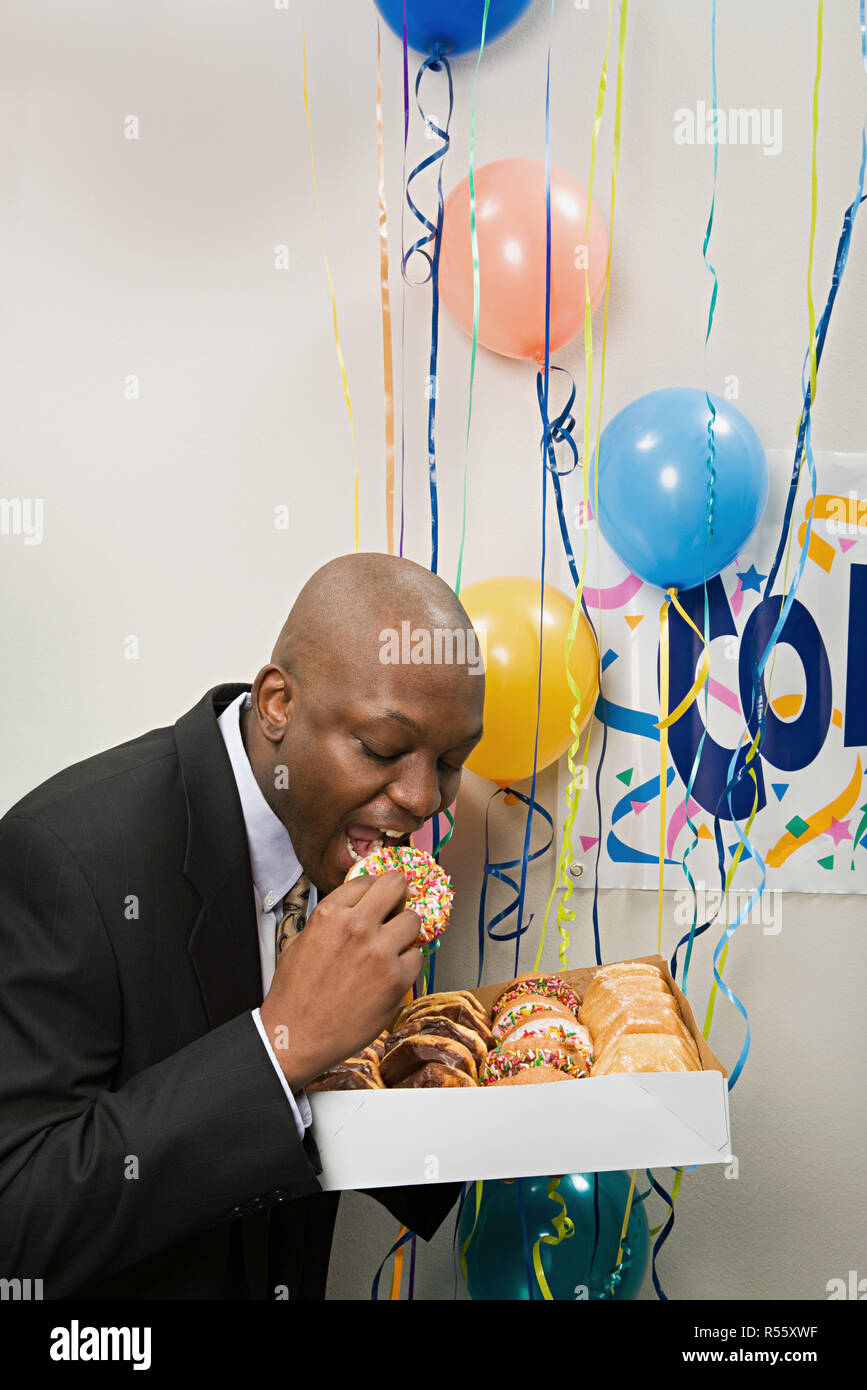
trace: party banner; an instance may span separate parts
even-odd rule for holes
[[[733,564],[708,583],[710,658],[709,687],[669,730],[665,844],[665,888],[688,890],[683,857],[699,889],[698,920],[714,913],[719,874],[713,815],[718,814],[727,868],[740,841],[731,812],[744,827],[758,792],[758,806],[748,837],[767,867],[766,900],[783,891],[867,893],[867,641],[867,454],[817,453],[818,492],[814,508],[805,469],[796,500],[786,585],[790,586],[805,535],[808,509],[814,510],[809,555],[795,601],[765,673],[768,718],[761,753],[751,762],[756,777],[743,776],[728,801],[723,792],[736,746],[749,746],[758,726],[752,716],[751,651],[760,656],[782,608],[784,569],[763,612],[758,611],[762,588],[778,543],[792,468],[791,454],[769,450],[770,492],[764,518]],[[584,867],[578,885],[592,888],[598,851],[599,887],[657,887],[660,854],[659,615],[663,592],[629,574],[598,533],[594,517],[583,515],[580,474],[577,470],[564,480],[564,501],[579,565],[586,530],[588,551],[584,599],[600,640],[602,680],[591,731],[573,843],[573,860]],[[670,613],[670,708],[674,708],[695,680],[703,644],[673,607]],[[700,587],[680,594],[680,602],[698,629],[704,629],[704,593]],[[760,883],[759,866],[744,852],[733,887],[746,893]],[[708,731],[687,809],[683,798],[704,728]],[[603,745],[603,720],[608,737],[600,780],[601,838],[595,794],[596,773]],[[560,825],[564,818],[568,770],[562,760],[559,781]],[[550,580],[572,592],[566,560]],[[697,842],[687,823],[687,810],[699,836]]]

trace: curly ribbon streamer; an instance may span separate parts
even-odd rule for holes
[[[704,684],[705,701],[703,731],[693,761],[685,792],[683,807],[686,822],[693,837],[683,855],[681,864],[691,892],[693,906],[682,983],[683,993],[687,993],[689,968],[695,937],[697,933],[698,901],[695,881],[687,865],[687,859],[697,846],[699,839],[698,829],[690,817],[689,808],[691,796],[707,735],[709,686],[709,664]],[[707,353],[718,295],[719,283],[717,273],[707,256],[713,226],[718,176],[718,140],[713,140],[713,180],[711,204],[702,249],[705,266],[713,276],[713,287],[710,301],[704,348],[704,377],[707,382]],[[709,416],[707,429],[708,441],[706,500],[706,546],[714,535],[713,518],[715,500],[715,446],[714,425],[716,413],[711,396],[705,386]],[[712,105],[713,112],[718,111],[716,49],[716,0],[712,0],[711,27]],[[704,652],[709,656],[709,608],[706,581],[704,585]],[[660,854],[659,937],[661,942],[662,882],[663,848],[661,843]]]
[[[532,914],[524,925],[520,920],[514,932],[496,933],[493,929],[518,909],[520,895],[519,884],[505,871],[516,867],[520,864],[529,863],[547,853],[553,843],[554,833],[553,817],[540,803],[533,803],[533,811],[545,820],[550,828],[549,838],[543,846],[530,853],[526,844],[521,859],[494,862],[490,859],[489,836],[489,817],[491,804],[497,796],[513,797],[530,807],[530,798],[510,787],[501,787],[490,796],[485,815],[485,856],[478,919],[478,965],[477,988],[481,983],[484,963],[485,937],[493,941],[514,940],[520,942],[521,936],[527,932],[533,920]],[[487,890],[490,878],[496,878],[505,883],[515,892],[515,899],[486,923],[485,918]]]
[[[652,1280],[655,1291],[659,1300],[668,1301],[658,1277],[656,1265],[657,1259],[665,1242],[670,1234],[675,1221],[674,1199],[654,1177],[651,1171],[647,1168],[646,1175],[653,1190],[664,1199],[670,1210],[669,1215],[661,1232],[652,1248]]]
[[[542,1233],[534,1243],[532,1251],[533,1268],[544,1301],[554,1301],[543,1270],[540,1249],[541,1242],[557,1247],[564,1239],[571,1238],[574,1234],[574,1224],[567,1214],[566,1202],[559,1190],[560,1178],[552,1178],[547,1189],[548,1199],[559,1204],[562,1210],[550,1220],[556,1234]]]
[[[354,426],[354,419],[345,364],[338,329],[338,319],[335,289],[327,253],[316,175],[312,127],[308,96],[308,76],[306,46],[306,31],[302,12],[303,98],[308,129],[311,167],[323,256],[330,292],[334,338],[349,421],[354,464],[354,547],[356,554],[359,549],[359,465]]]
[[[710,303],[704,349],[704,373],[707,380],[707,349],[713,321],[719,286],[717,272],[706,256],[713,225],[718,172],[718,139],[713,139],[713,160],[714,164],[711,206],[703,243],[702,252],[705,265],[713,276],[714,283]],[[715,473],[715,452],[714,425],[716,410],[706,388],[706,398],[710,414],[708,430],[706,545],[713,535],[713,524]],[[711,35],[712,65],[712,110],[717,113],[716,26],[716,0],[712,0]]]
[[[379,1297],[379,1285],[382,1272],[389,1258],[401,1251],[403,1246],[412,1239],[412,1232],[401,1226],[401,1233],[391,1247],[382,1261],[376,1273],[372,1282],[370,1297],[371,1301],[376,1301]]]
[[[436,430],[437,371],[439,310],[439,265],[443,223],[442,162],[450,146],[449,127],[453,109],[453,87],[451,69],[445,55],[438,48],[420,65],[415,84],[415,94],[419,112],[425,125],[442,143],[434,152],[416,165],[406,180],[406,203],[425,231],[404,254],[402,270],[405,277],[407,264],[414,254],[419,253],[429,265],[428,273],[420,283],[431,282],[431,345],[427,387],[428,407],[428,464],[431,519],[431,571],[436,574],[438,562],[438,502],[435,434]],[[448,111],[444,129],[440,128],[422,107],[419,90],[423,75],[429,70],[433,72],[445,71],[448,83]],[[426,169],[437,163],[437,222],[433,223],[420,211],[409,190],[413,180]],[[433,241],[432,255],[422,249]]]
[[[817,42],[816,73],[813,87],[810,246],[808,260],[807,289],[810,341],[802,372],[803,405],[798,426],[794,465],[782,535],[762,599],[762,605],[768,600],[785,547],[791,543],[791,523],[803,457],[807,461],[814,507],[818,489],[811,435],[811,409],[815,399],[819,358],[833,304],[846,262],[854,219],[862,202],[867,144],[862,129],[862,149],[857,193],[844,218],[831,289],[817,331],[812,292],[812,269],[817,211],[817,165],[818,97],[822,63],[823,25],[823,0],[819,0],[817,12]],[[781,606],[777,621],[761,656],[757,662],[753,650],[751,673],[753,699],[747,729],[757,720],[757,728],[742,768],[734,775],[734,765],[740,750],[736,750],[729,769],[725,792],[731,812],[731,792],[746,770],[755,779],[750,763],[764,738],[766,710],[763,674],[766,663],[783,629],[800,583],[809,550],[812,521],[811,513],[794,579]],[[752,854],[760,869],[761,882],[733,924],[727,928],[714,953],[714,979],[705,1027],[709,1030],[717,986],[747,1019],[747,1035],[738,1061],[729,1081],[730,1090],[742,1069],[749,1051],[749,1022],[745,1009],[724,983],[716,967],[717,959],[725,950],[731,937],[759,899],[766,880],[765,866],[755,850],[743,837],[738,821],[732,816],[742,847]],[[714,827],[720,862],[722,847],[717,814]],[[804,379],[809,361],[809,383]]]
[[[465,1282],[468,1283],[468,1269],[466,1259],[466,1254],[472,1239],[478,1221],[484,1184],[481,1180],[477,1180],[474,1185],[475,1191],[475,1210],[473,1224],[469,1234],[461,1246],[460,1253],[460,1266]],[[464,1198],[466,1194],[466,1188],[464,1188]]]
[[[559,958],[562,966],[568,966],[569,925],[576,917],[569,905],[573,889],[569,870],[573,856],[573,836],[584,778],[591,728],[589,724],[580,763],[574,759],[580,747],[579,723],[581,707],[580,692],[568,667],[582,609],[589,623],[590,619],[584,597],[584,584],[587,556],[587,532],[585,526],[581,573],[577,569],[565,522],[558,472],[553,460],[551,442],[568,442],[575,467],[580,461],[571,433],[574,387],[565,408],[553,422],[549,422],[548,401],[549,352],[547,334],[544,369],[545,391],[539,407],[543,407],[544,448],[546,466],[551,473],[561,535],[576,591],[565,651],[566,674],[574,702],[570,716],[571,742],[566,754],[570,777],[566,794],[567,806],[562,843],[555,881],[546,905],[542,939],[536,961],[537,969],[554,895],[562,889],[557,909],[557,920],[560,939]],[[606,274],[596,446],[598,452],[603,404],[616,188],[621,138],[623,74],[629,0],[621,0],[611,178],[609,252]],[[613,0],[609,0],[608,27],[596,102],[591,144],[585,239],[588,245],[598,135],[604,108],[612,28]],[[589,277],[589,267],[585,265],[585,321],[584,326],[586,381],[584,412],[584,440],[590,439],[593,389],[593,348]],[[596,775],[596,797],[598,828],[593,917],[597,963],[601,962],[598,911],[598,868],[601,845],[601,820],[600,775],[607,744],[607,729],[603,723],[603,743]],[[602,590],[595,590],[594,595],[598,602],[598,633],[591,621],[600,654],[599,683],[601,693],[601,626]],[[587,470],[583,475],[583,514],[586,520],[590,508]],[[546,191],[550,200],[549,139],[546,145]],[[550,274],[546,281],[546,316],[550,310]],[[598,469],[596,479],[596,517],[598,513]],[[549,135],[548,110],[546,106],[546,140]],[[597,568],[598,572],[599,539],[597,525]],[[548,249],[550,255],[550,221]]]
[[[668,730],[696,700],[708,677],[710,655],[707,641],[686,613],[678,599],[676,587],[668,590],[660,610],[659,658],[660,718],[658,725],[660,732],[660,834],[658,890],[658,930],[657,953],[662,951],[663,882],[665,858],[666,800],[668,752]],[[669,712],[669,622],[668,617],[670,602],[702,641],[703,651],[697,676],[690,689],[673,711]],[[695,762],[690,784],[694,777],[696,767]],[[689,785],[687,799],[693,788]]]
[[[467,425],[466,431],[461,532],[455,587],[455,593],[460,592],[463,559],[466,533],[469,460],[469,444],[472,415],[473,391],[477,351],[480,304],[479,260],[476,216],[475,177],[475,118],[476,92],[479,69],[484,49],[490,0],[485,0],[482,21],[480,45],[472,86],[468,177],[470,204],[470,228],[473,274],[473,320],[471,357],[468,394]]]
[[[517,905],[518,923],[515,935],[515,975],[519,974],[519,962],[529,851],[538,767],[538,748],[541,712],[542,672],[543,654],[547,519],[547,466],[543,455],[541,506],[541,561],[539,624],[539,654],[538,659],[536,713],[530,798],[525,824]],[[545,167],[546,171],[546,293],[545,316],[545,417],[547,421],[548,364],[550,337],[551,220],[550,169],[550,66],[554,16],[554,0],[551,0],[546,75]]]
[[[379,215],[380,263],[380,287],[382,327],[385,422],[385,490],[387,549],[389,554],[394,554],[395,435],[394,377],[389,278],[389,262],[384,160],[381,69],[381,30],[377,19],[376,80],[377,182]]]
[[[391,1301],[400,1301],[400,1296],[404,1256],[404,1248],[402,1244],[395,1249],[390,1296]],[[399,1238],[405,1235],[412,1236],[406,1227],[401,1225],[399,1229]]]
[[[855,217],[865,198],[863,190],[867,160],[867,136],[862,129],[860,167],[856,195],[844,213],[827,300],[816,331],[812,349],[817,367],[820,363],[828,328],[847,262]],[[802,373],[803,406],[798,426],[793,467],[779,543],[766,583],[760,607],[770,596],[785,553],[784,591],[788,566],[788,552],[792,534],[792,518],[805,455],[804,446],[812,400],[811,384],[803,382],[810,353],[808,349]],[[759,709],[759,752],[764,733],[764,697],[760,689],[760,672],[775,649],[776,642],[786,620],[802,570],[802,564],[779,617],[778,630],[772,633],[759,662],[753,664],[753,702],[751,718]],[[724,869],[724,853],[716,814],[714,826],[721,888],[732,881]],[[714,980],[703,1030],[704,1036],[708,1036],[712,1020],[717,985]],[[814,537],[806,526],[797,535],[805,556],[809,556]],[[740,773],[722,792],[718,805],[733,791],[746,767],[745,763]],[[811,497],[804,510],[808,522],[817,513]],[[718,914],[718,910],[694,935],[698,935],[712,925]],[[862,57],[867,70],[867,50],[864,45],[862,32]],[[676,976],[676,951],[672,961],[672,973]],[[725,947],[719,961],[724,965],[726,953]],[[686,941],[684,936],[677,948]],[[744,909],[744,917],[750,909]]]
[[[620,1277],[619,1273],[623,1258],[623,1249],[632,1207],[637,1175],[637,1170],[633,1170],[620,1235],[617,1258],[609,1287],[609,1291],[613,1294]]]
[[[417,1248],[417,1238],[414,1233],[410,1246],[411,1251],[410,1260],[410,1265],[408,1291],[408,1301],[414,1301],[414,1294],[415,1272]]]

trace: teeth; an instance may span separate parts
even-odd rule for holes
[[[391,830],[387,830],[384,832],[387,837],[396,839],[401,837],[404,832],[402,832]]]
[[[367,857],[357,854],[347,833],[345,835],[345,842],[349,855],[354,862],[361,862],[362,858]],[[368,855],[382,848],[383,842],[381,838],[372,841],[367,852]],[[389,832],[384,833],[389,834]]]

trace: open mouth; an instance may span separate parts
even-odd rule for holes
[[[371,825],[351,824],[344,831],[344,845],[351,862],[357,862],[385,845],[396,846],[408,844],[412,830],[397,830]]]

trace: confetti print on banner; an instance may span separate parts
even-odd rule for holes
[[[840,819],[853,809],[862,784],[862,767],[860,755],[856,759],[856,768],[848,786],[829,804],[810,815],[809,820],[805,823],[796,818],[805,827],[796,835],[791,828],[794,822],[789,823],[786,834],[780,838],[766,856],[766,864],[770,867],[779,867],[800,847],[829,830],[833,822]]]

